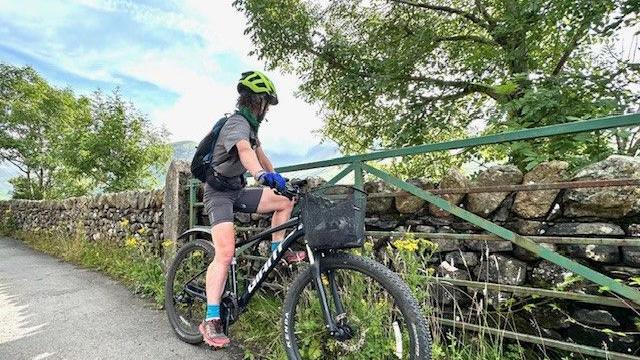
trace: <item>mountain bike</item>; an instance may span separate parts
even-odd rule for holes
[[[236,244],[236,249],[250,247],[270,238],[271,233],[285,229],[292,229],[281,243],[270,255],[257,273],[240,291],[235,257],[230,265],[228,278],[221,302],[221,316],[226,334],[230,327],[247,308],[251,300],[283,257],[284,252],[297,242],[301,242],[307,251],[309,263],[291,283],[285,296],[281,321],[283,344],[289,359],[431,359],[431,337],[425,318],[409,288],[398,275],[374,260],[343,251],[362,246],[364,241],[364,218],[366,195],[355,188],[329,187],[302,192],[306,184],[302,181],[293,181],[281,194],[298,201],[300,215],[279,226],[269,229]],[[197,327],[204,317],[206,309],[205,276],[207,268],[214,255],[214,247],[210,239],[195,239],[180,248],[168,270],[165,289],[165,307],[170,324],[178,337],[185,342],[195,344],[203,341]]]

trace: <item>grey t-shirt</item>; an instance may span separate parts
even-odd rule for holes
[[[249,141],[253,149],[260,145],[257,134],[246,119],[241,114],[233,114],[227,121],[221,130],[213,152],[213,163],[217,165],[213,168],[223,176],[232,177],[244,174],[247,170],[242,164],[239,157],[237,149],[235,146],[240,140],[245,140]]]

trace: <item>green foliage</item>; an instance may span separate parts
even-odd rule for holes
[[[520,346],[513,344],[509,344],[503,347],[483,339],[461,339],[449,333],[445,340],[434,345],[432,357],[435,360],[470,360],[474,359],[493,360],[512,360],[535,359],[540,359],[532,354],[527,355],[527,352]]]
[[[91,99],[92,109],[92,121],[87,124],[88,131],[83,134],[76,135],[76,139],[81,147],[81,151],[73,151],[70,147],[66,156],[79,173],[87,174],[93,179],[96,186],[109,192],[140,188],[149,188],[156,185],[154,171],[164,167],[170,158],[170,146],[162,139],[166,137],[166,132],[155,130],[151,125],[150,121],[131,104],[126,102],[117,91],[109,96],[97,91]]]
[[[82,96],[76,97],[70,89],[59,89],[50,85],[30,67],[19,68],[0,63],[0,159],[10,162],[19,169],[21,175],[11,180],[14,190],[13,197],[30,199],[59,198],[83,195],[94,192],[127,190],[154,186],[154,171],[166,164],[170,155],[170,148],[163,139],[165,133],[152,127],[148,119],[122,98],[117,91],[109,95],[97,92],[90,98]]]
[[[282,341],[280,335],[280,319],[282,312],[283,297],[277,295],[267,294],[259,291],[252,300],[250,305],[231,329],[233,339],[237,339],[246,349],[246,354],[251,354],[253,357],[246,355],[244,359],[263,359],[267,360],[286,359],[286,354],[282,345]]]
[[[77,125],[86,113],[86,99],[76,99],[71,91],[52,87],[31,68],[18,68],[0,63],[0,125],[0,157],[16,166],[23,175],[11,181],[15,188],[14,198],[44,199],[52,185],[52,173],[64,164],[60,154],[65,144],[64,134],[75,131]]]
[[[638,81],[638,68],[608,51],[619,29],[633,25],[638,4],[635,0],[579,1],[532,1],[458,0],[446,2],[402,0],[311,1],[295,0],[235,0],[234,5],[249,18],[247,30],[256,46],[255,53],[271,67],[297,74],[305,80],[299,91],[305,99],[323,105],[324,135],[336,141],[347,154],[380,148],[401,147],[470,136],[486,124],[488,132],[498,132],[566,122],[633,110],[640,98],[630,85]],[[609,152],[606,134],[593,134],[586,138],[577,136],[527,143],[517,148],[503,147],[497,150],[501,159],[509,158],[522,168],[529,168],[543,160],[566,157],[575,167]],[[397,169],[431,175],[439,173],[432,158],[423,157],[420,165]],[[640,141],[633,141],[618,145],[618,151],[639,151]],[[473,150],[467,155],[479,155],[478,150]]]

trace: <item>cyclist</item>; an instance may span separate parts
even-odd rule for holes
[[[215,250],[214,259],[207,269],[206,280],[207,308],[206,317],[199,327],[199,331],[208,345],[218,348],[227,346],[230,342],[229,338],[224,334],[220,314],[220,301],[227,275],[228,269],[235,252],[235,232],[233,222],[233,210],[250,213],[273,213],[271,226],[278,226],[289,220],[293,207],[293,202],[283,196],[276,194],[272,189],[284,189],[286,180],[277,172],[263,150],[257,136],[259,127],[270,106],[279,104],[274,84],[260,71],[250,71],[242,74],[237,87],[239,94],[236,112],[228,118],[221,130],[213,150],[213,164],[217,164],[206,180],[204,192],[204,202],[211,224]],[[283,258],[289,263],[302,261],[307,254],[303,251],[288,251]],[[259,183],[269,187],[245,188],[244,174],[248,171]],[[284,238],[285,230],[272,234],[271,250],[274,250]]]

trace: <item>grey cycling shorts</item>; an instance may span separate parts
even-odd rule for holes
[[[211,226],[226,222],[233,222],[234,216],[234,211],[249,213],[256,213],[260,200],[262,196],[263,187],[253,188],[245,188],[238,190],[219,191],[214,189],[205,183],[203,199],[205,208],[210,220]]]

